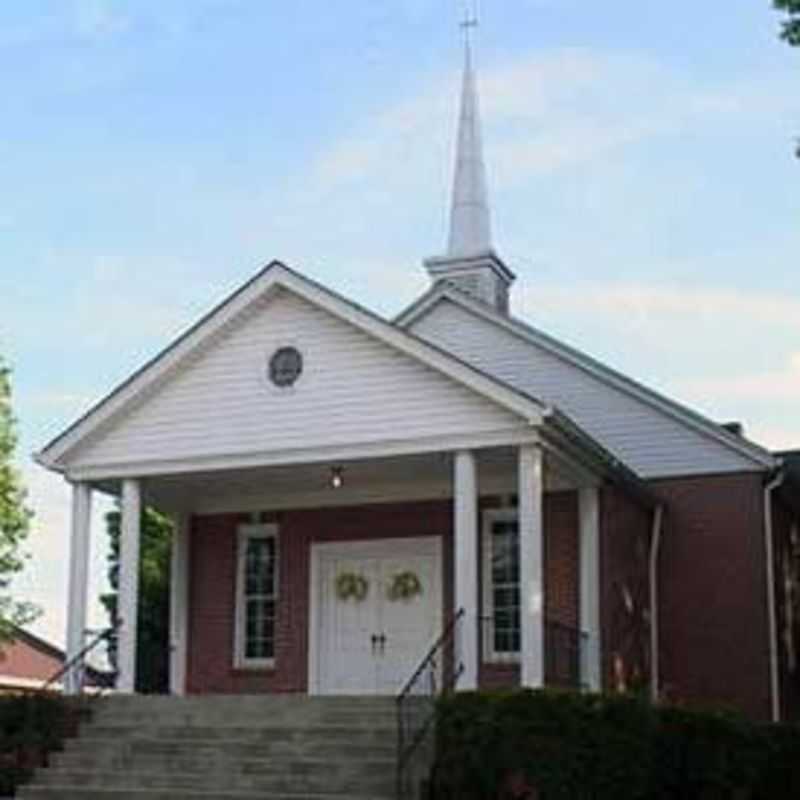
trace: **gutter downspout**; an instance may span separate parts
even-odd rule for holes
[[[766,564],[766,580],[768,623],[771,722],[780,722],[781,712],[777,636],[776,601],[775,593],[774,544],[772,508],[773,492],[783,483],[784,477],[783,471],[779,469],[774,478],[764,487],[764,540]]]
[[[650,632],[651,666],[650,695],[652,703],[657,703],[660,695],[659,635],[658,582],[658,568],[663,522],[664,505],[660,503],[654,510],[652,528],[649,567],[650,599]]]

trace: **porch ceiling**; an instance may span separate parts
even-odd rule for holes
[[[319,464],[266,467],[160,476],[146,479],[144,486],[145,502],[166,512],[180,511],[206,513],[337,506],[396,501],[451,498],[452,494],[452,454],[434,453],[398,457]],[[509,447],[478,450],[479,487],[481,495],[517,494],[517,470],[516,449]],[[547,491],[567,490],[581,486],[581,479],[555,458],[546,457],[545,486]],[[332,467],[342,467],[344,484],[337,490],[330,486]],[[119,488],[112,483],[97,487],[116,494]]]

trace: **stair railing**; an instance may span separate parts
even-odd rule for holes
[[[65,662],[40,688],[41,693],[51,691],[64,676],[73,673],[76,677],[76,694],[82,694],[85,685],[86,659],[102,643],[111,641],[116,634],[120,626],[119,621],[97,635],[76,654]],[[112,687],[99,687],[103,689]]]
[[[410,788],[412,760],[422,744],[435,717],[435,702],[437,697],[454,689],[464,669],[464,665],[459,653],[458,638],[466,611],[461,607],[451,618],[439,637],[396,698],[397,722],[397,800],[406,800]]]

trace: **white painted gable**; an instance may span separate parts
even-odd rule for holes
[[[486,373],[561,410],[610,451],[643,477],[657,477],[717,473],[764,468],[757,460],[679,418],[681,414],[667,413],[569,361],[462,305],[444,298],[411,323],[413,333],[441,347]]]
[[[111,475],[115,465],[208,458],[257,453],[284,453],[311,448],[331,448],[412,438],[445,437],[526,427],[526,420],[484,396],[286,289],[277,289],[253,303],[142,396],[77,445],[67,456],[71,469],[107,466]],[[276,348],[292,344],[303,354],[303,374],[291,389],[277,389],[267,378],[267,361]]]

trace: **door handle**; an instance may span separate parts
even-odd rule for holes
[[[382,657],[384,654],[387,637],[384,632],[381,635],[377,637],[380,648],[380,653]]]
[[[371,637],[371,646],[372,654],[375,655],[376,646],[378,645],[379,641],[379,636],[376,634],[372,634]]]

